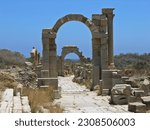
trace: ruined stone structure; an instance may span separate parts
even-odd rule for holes
[[[31,58],[33,60],[33,64],[35,68],[40,62],[40,52],[39,54],[37,50],[34,46],[30,54]]]
[[[64,60],[66,56],[67,55],[71,53],[75,53],[80,59],[80,61],[81,63],[85,61],[85,58],[82,54],[82,52],[80,52],[78,47],[76,46],[64,46],[62,49],[61,56],[58,57],[58,63],[57,61],[58,65],[57,63],[58,67],[58,75],[60,76],[64,76]]]
[[[92,16],[92,20],[91,20],[80,14],[70,14],[63,17],[59,19],[53,27],[54,28],[48,29],[43,29],[42,32],[43,53],[42,65],[43,65],[41,72],[41,78],[38,79],[38,83],[40,87],[42,85],[46,85],[53,86],[54,90],[58,90],[58,77],[57,58],[57,54],[56,50],[57,48],[55,38],[56,40],[58,30],[59,30],[62,25],[68,22],[73,21],[78,21],[84,24],[88,27],[91,32],[92,36],[92,62],[93,66],[92,73],[92,82],[91,91],[95,85],[99,84],[99,83],[102,78],[102,70],[106,70],[110,68],[109,66],[113,67],[114,65],[113,50],[113,16],[114,18],[113,10],[115,9],[109,8],[104,8],[106,9],[102,9],[102,14],[93,14]],[[65,55],[67,54],[63,54],[63,58]]]

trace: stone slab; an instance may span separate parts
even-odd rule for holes
[[[116,105],[124,105],[128,104],[128,97],[125,95],[111,95],[111,99],[113,104]]]
[[[6,89],[3,94],[2,97],[2,99],[0,100],[2,100],[0,108],[0,113],[10,113],[12,110],[13,98],[14,90],[12,89]]]
[[[130,112],[139,113],[145,113],[146,111],[146,105],[140,102],[136,102],[132,103],[129,103],[128,105],[128,109]]]
[[[150,111],[150,96],[145,96],[147,97],[141,97],[142,102],[146,105],[148,111],[149,109]]]
[[[144,90],[134,90],[133,94],[134,92],[134,96],[139,97],[145,96],[144,95]]]

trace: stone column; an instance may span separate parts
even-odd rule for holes
[[[101,40],[101,66],[102,70],[107,69],[108,69],[108,42],[107,27],[107,17],[103,14],[101,14],[100,17],[100,31],[102,35]]]
[[[49,71],[48,73],[49,67],[49,43],[50,33],[50,29],[43,29],[42,32],[42,42],[43,48],[42,53],[43,57],[42,58],[42,64],[41,77],[44,78],[48,78],[49,76]]]
[[[108,24],[108,62],[110,66],[114,66],[114,54],[113,50],[114,52],[113,47],[113,16],[114,18],[113,10],[115,9],[111,8],[107,8],[109,9],[102,9],[103,14],[105,14],[107,18]]]
[[[107,43],[108,38],[107,37],[103,37],[101,40],[101,64],[102,70],[107,69],[108,69],[108,41]]]
[[[95,85],[99,84],[99,80],[101,79],[101,46],[100,42],[101,42],[99,38],[93,38],[92,41],[92,51],[93,49],[92,54],[93,52],[92,56],[93,60],[92,59],[93,66],[92,79],[93,81],[91,91]]]

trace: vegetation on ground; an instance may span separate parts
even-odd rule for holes
[[[47,109],[49,112],[54,113],[59,113],[63,112],[63,109],[61,108],[59,107],[61,106],[55,105],[52,103],[54,99],[54,93],[52,88],[50,86],[49,88],[43,89],[35,88],[37,89],[29,88],[24,88],[23,93],[23,95],[28,96],[31,108],[31,110],[33,113],[38,112],[42,112],[41,109],[42,106],[44,108],[42,109]]]
[[[26,60],[24,56],[20,53],[19,52],[15,52],[5,49],[0,49],[0,69],[8,68],[8,67],[12,65],[16,65],[20,66],[24,65],[24,64]]]

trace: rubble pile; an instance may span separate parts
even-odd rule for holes
[[[74,75],[73,82],[75,82],[79,84],[84,84],[88,87],[89,86],[91,86],[92,80],[91,82],[92,78],[92,65],[90,64],[76,64],[73,71]]]

